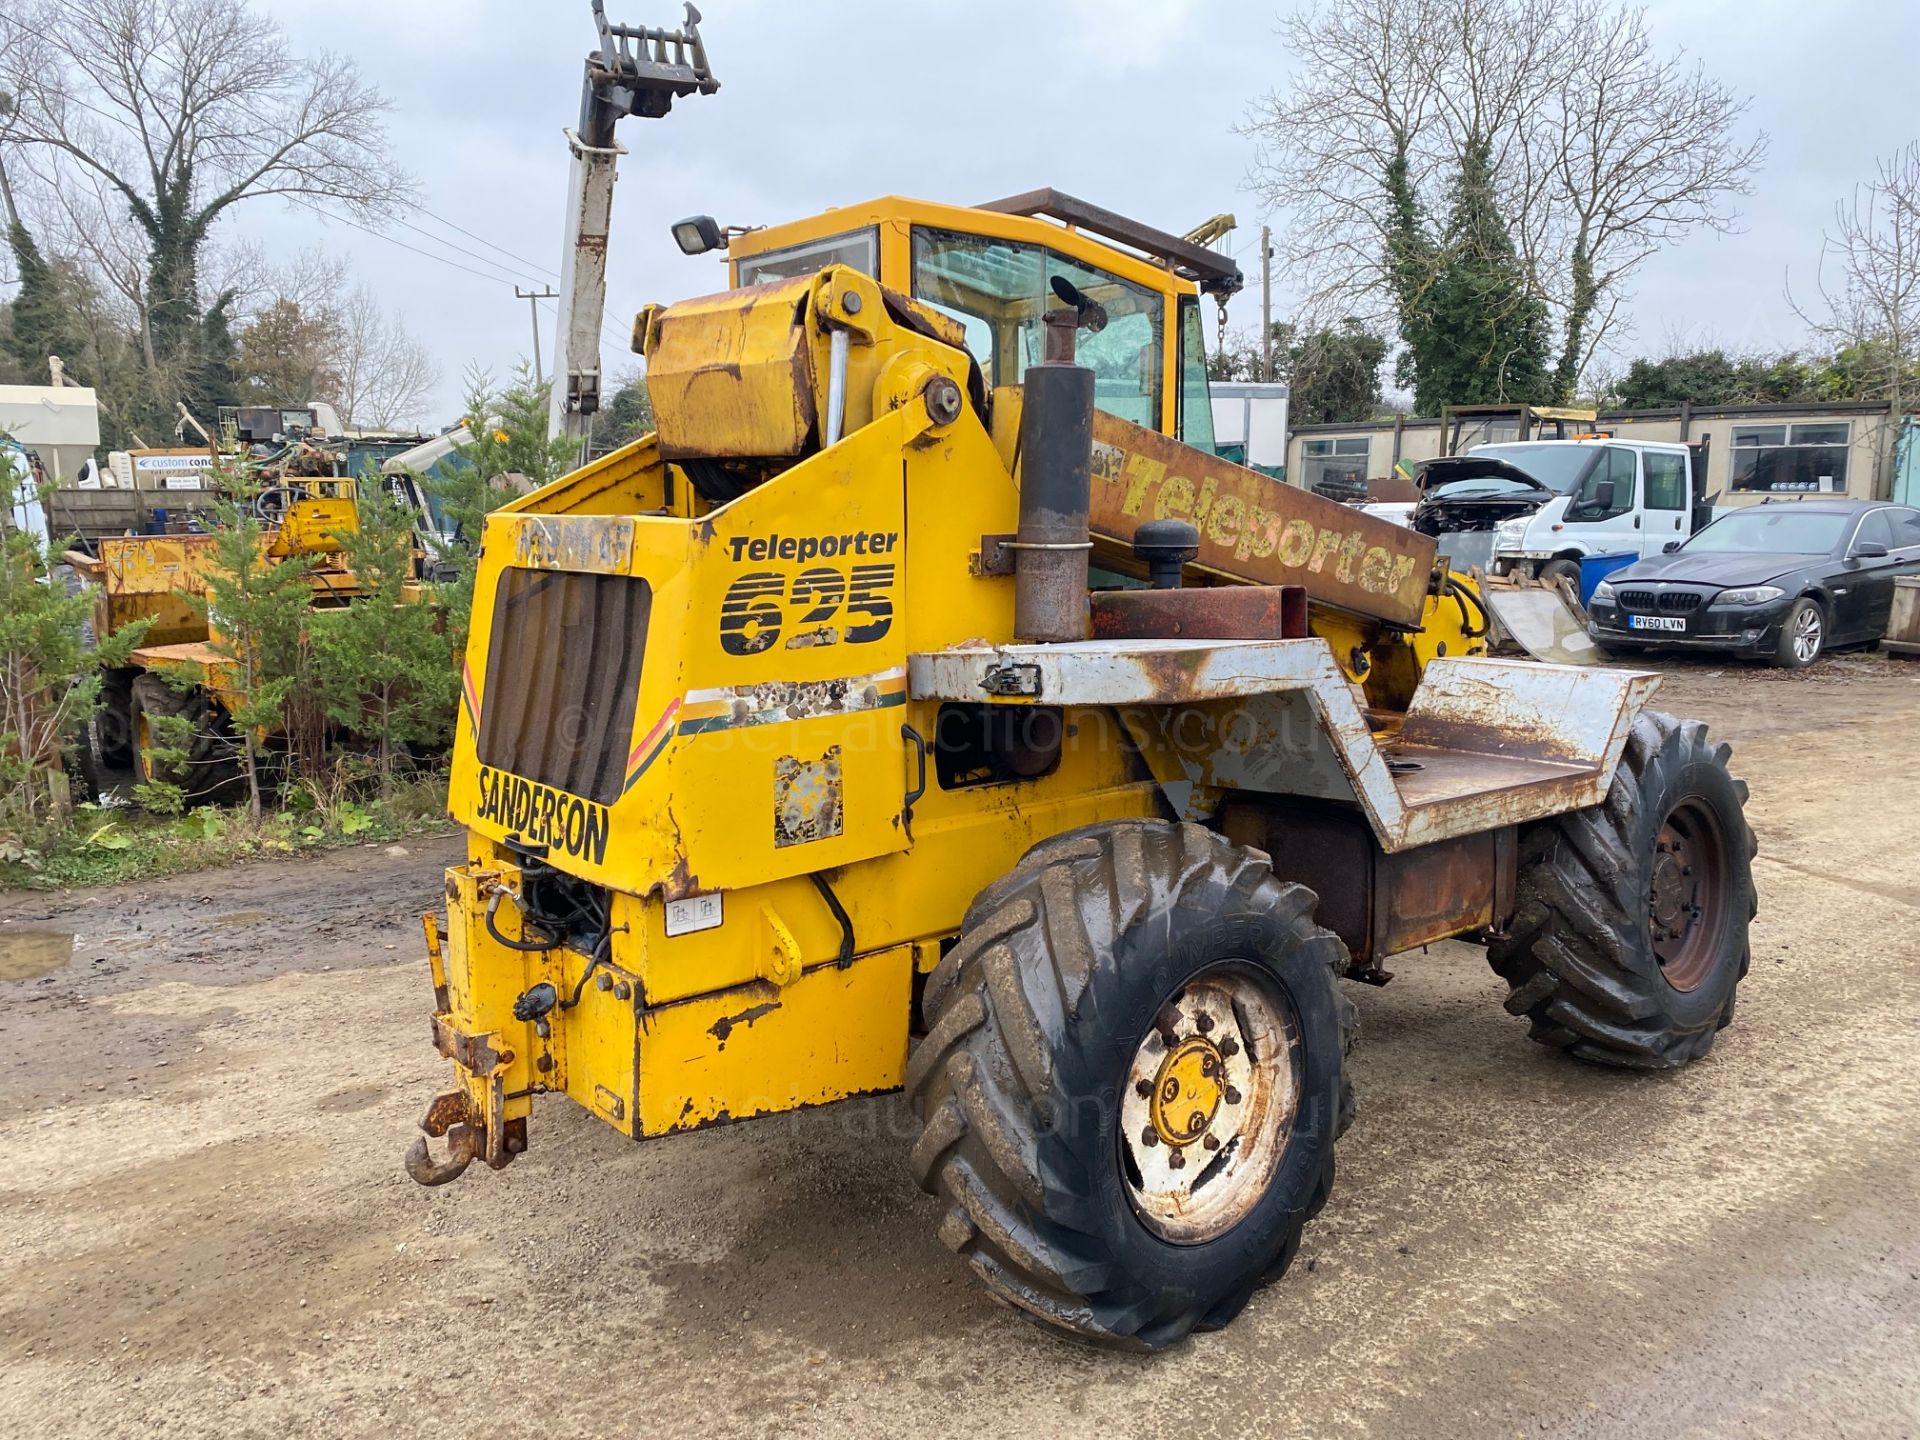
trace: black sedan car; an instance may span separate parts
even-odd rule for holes
[[[1629,652],[1655,646],[1727,651],[1794,668],[1809,666],[1827,648],[1878,642],[1888,622],[1896,576],[1920,574],[1920,509],[1878,502],[1809,500],[1765,503],[1726,513],[1669,552],[1614,572],[1596,588],[1588,605],[1592,638],[1609,652]]]

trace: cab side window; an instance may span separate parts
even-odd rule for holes
[[[1688,504],[1687,456],[1670,452],[1648,451],[1642,455],[1645,470],[1646,504],[1649,509],[1672,511],[1686,509]]]
[[[1589,522],[1601,521],[1625,514],[1632,510],[1635,502],[1636,454],[1630,450],[1611,446],[1606,448],[1586,475],[1568,508],[1568,519]]]

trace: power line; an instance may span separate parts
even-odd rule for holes
[[[496,284],[511,284],[514,278],[510,275],[486,273],[462,264],[443,255],[418,247],[340,214],[335,213],[298,197],[283,197],[325,219],[335,220],[372,237]]]
[[[523,271],[514,271],[504,264],[449,241],[395,215],[392,222],[479,264],[492,267],[514,283],[525,281],[536,285],[544,283],[540,277]]]
[[[478,270],[436,252],[423,249],[298,196],[286,195],[281,197],[325,219],[334,219],[367,235],[494,284],[512,284],[518,289],[518,280],[534,278],[525,274],[517,276],[498,262],[475,253],[397,216],[392,217],[398,224],[481,265],[491,266],[492,272]],[[416,211],[530,268],[558,279],[558,272],[539,266],[422,206],[417,206]],[[127,124],[125,117],[113,115],[77,97],[63,96],[66,101],[121,127]],[[611,329],[603,312],[601,320],[602,339],[619,350],[630,345],[630,337]],[[250,107],[242,104],[239,109],[260,124],[272,123]]]
[[[559,279],[559,273],[549,267],[539,265],[491,241],[420,205],[419,213],[491,249],[539,272],[546,278]]]

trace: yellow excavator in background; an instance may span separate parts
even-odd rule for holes
[[[659,430],[489,516],[467,653],[449,808],[470,839],[426,925],[435,1045],[453,1068],[405,1162],[423,1185],[522,1156],[542,1097],[565,1097],[636,1140],[904,1089],[921,1126],[906,1161],[942,1205],[938,1231],[996,1297],[1063,1333],[1100,1345],[1154,1349],[1227,1321],[1286,1264],[1333,1186],[1335,1142],[1353,1118],[1349,982],[1386,983],[1388,959],[1450,936],[1481,942],[1535,1040],[1599,1063],[1659,1069],[1702,1055],[1732,1016],[1754,902],[1743,788],[1701,726],[1648,711],[1655,676],[1487,659],[1478,597],[1435,562],[1434,541],[1224,461],[1211,452],[1200,298],[1239,283],[1231,260],[1130,219],[1046,190],[970,208],[889,197],[742,234],[699,216],[675,228],[684,249],[726,248],[732,288],[637,316]],[[622,85],[693,83],[674,74],[615,67]]]

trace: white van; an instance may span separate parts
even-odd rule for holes
[[[1628,554],[1641,558],[1658,555],[1712,517],[1696,483],[1703,457],[1686,444],[1591,438],[1486,444],[1464,455],[1431,461],[1420,471],[1422,498],[1412,520],[1413,528],[1436,536],[1457,567],[1481,563],[1493,573],[1549,578],[1564,575],[1577,579],[1580,559],[1586,555]]]

